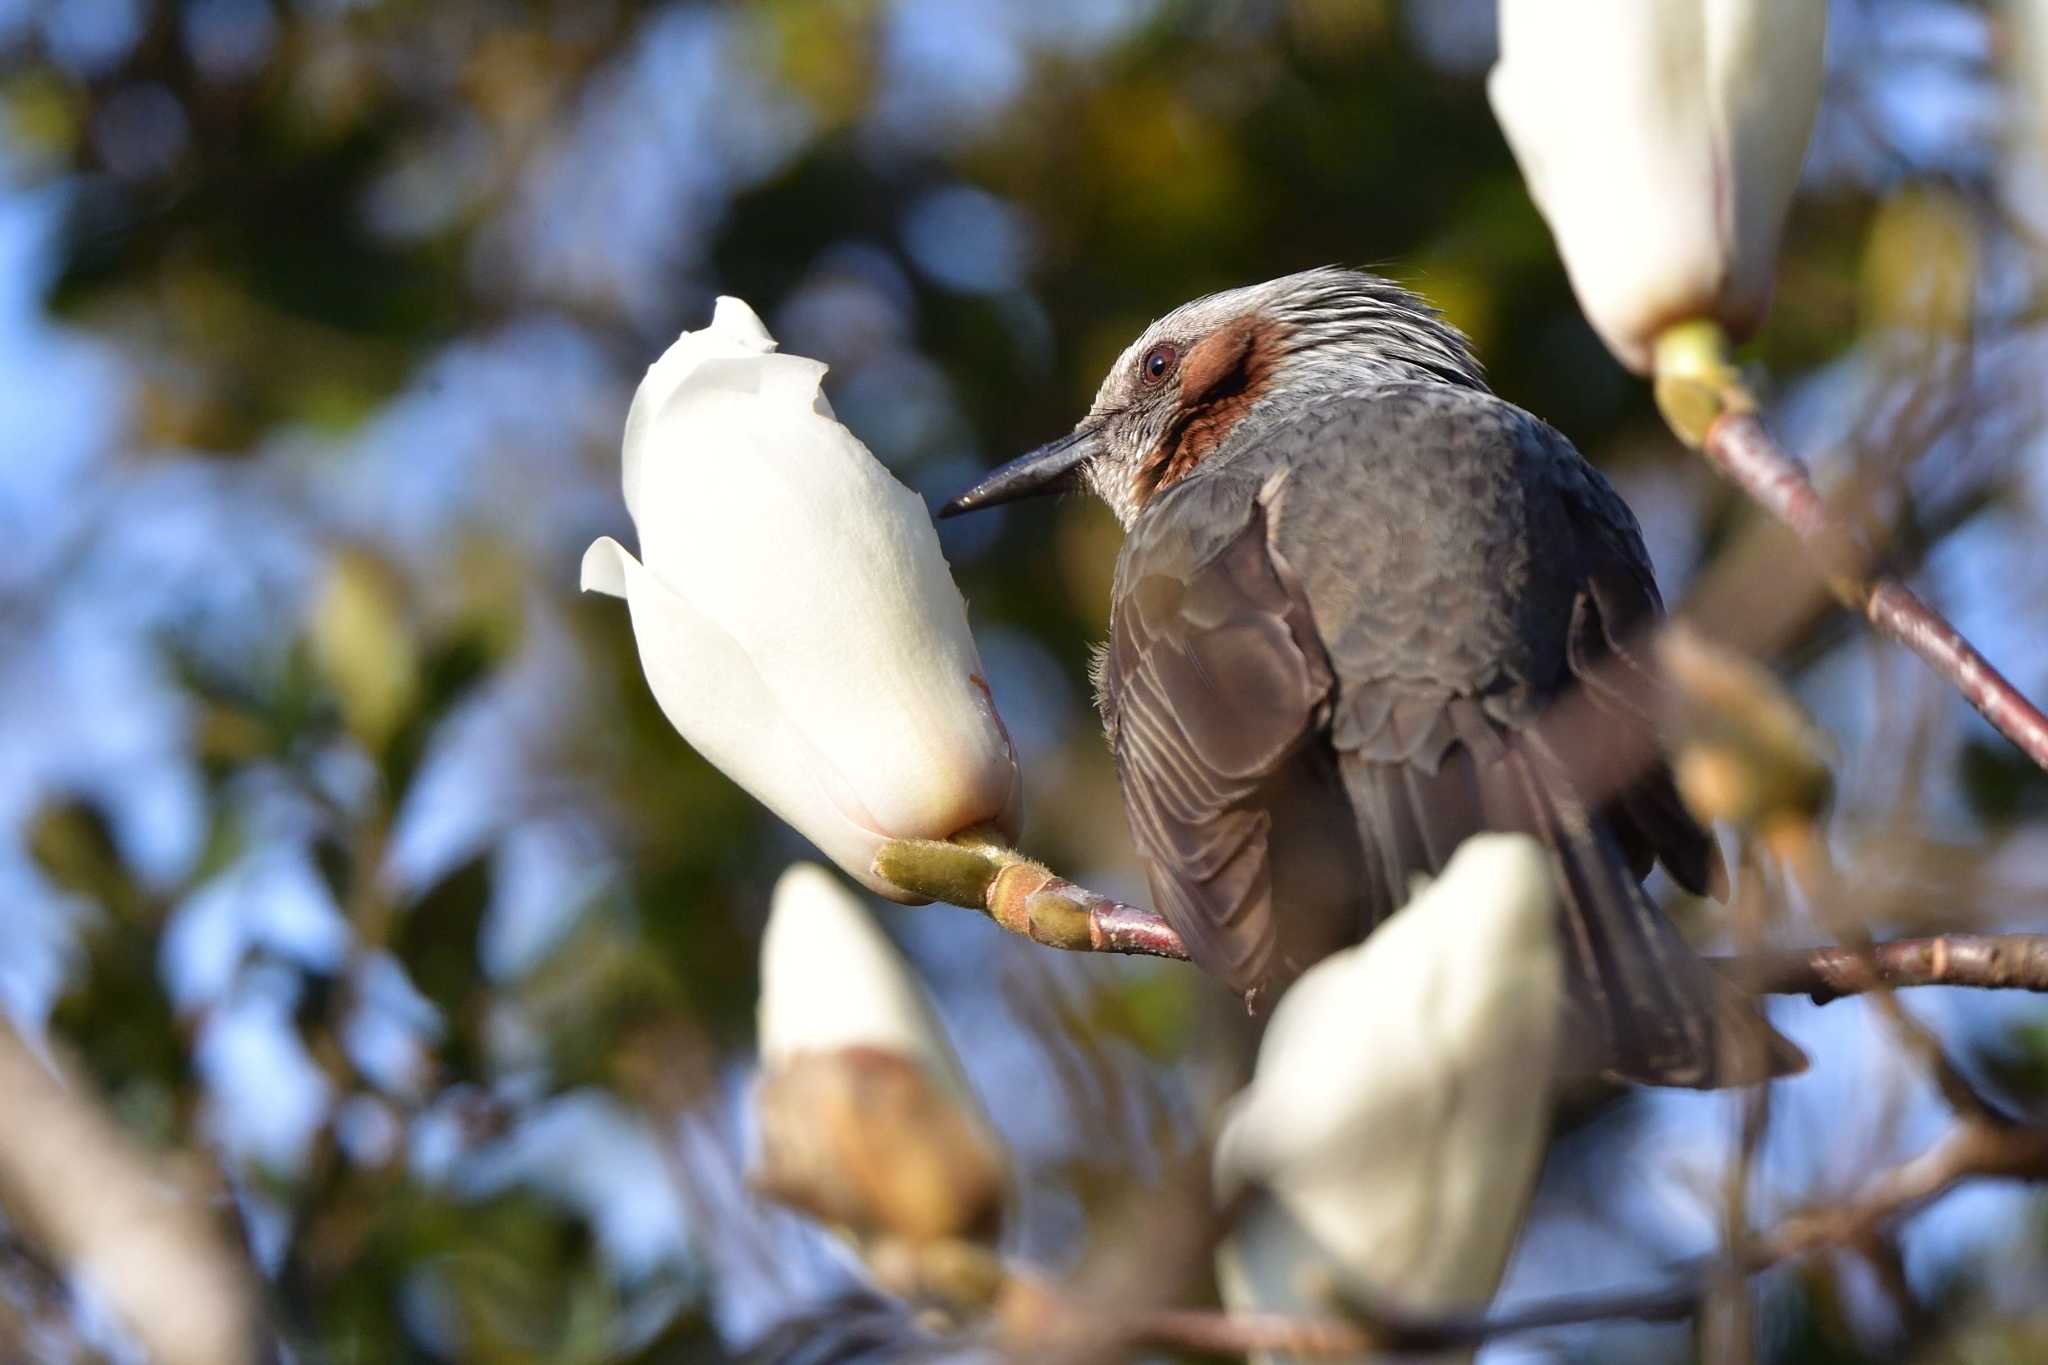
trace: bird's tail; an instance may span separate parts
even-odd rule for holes
[[[1635,879],[1603,821],[1559,818],[1549,842],[1564,894],[1562,920],[1573,991],[1597,1069],[1613,1078],[1647,1084],[1706,1088],[1753,1083],[1806,1068],[1802,1050],[1775,1030],[1746,996],[1699,957]]]
[[[1345,758],[1345,782],[1367,845],[1368,883],[1379,882],[1372,922],[1405,900],[1411,877],[1436,873],[1462,838],[1485,829],[1522,831],[1537,837],[1550,851],[1561,894],[1560,926],[1575,1017],[1567,1033],[1580,1060],[1570,1069],[1638,1083],[1703,1089],[1743,1084],[1804,1070],[1805,1055],[1771,1026],[1746,996],[1699,957],[1643,889],[1612,828],[1575,798],[1569,776],[1530,743],[1454,745],[1433,775],[1412,765]]]

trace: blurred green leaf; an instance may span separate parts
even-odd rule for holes
[[[308,633],[313,658],[338,701],[347,726],[372,753],[380,753],[410,715],[421,689],[421,665],[407,615],[403,586],[389,566],[365,551],[343,550],[331,561],[312,605]]]
[[[408,788],[440,722],[486,678],[499,659],[501,645],[482,628],[471,626],[441,634],[428,642],[418,668],[418,692],[382,754],[386,788],[397,800]]]
[[[441,1010],[449,1026],[439,1054],[451,1078],[476,1079],[482,1074],[481,1034],[486,983],[479,955],[482,928],[492,900],[493,877],[489,852],[483,852],[461,862],[422,893],[395,921],[390,947],[415,987]]]
[[[116,845],[110,824],[103,810],[89,801],[77,799],[46,802],[29,821],[26,840],[28,852],[43,875],[54,885],[107,910],[119,920],[135,920],[145,899],[129,872]]]

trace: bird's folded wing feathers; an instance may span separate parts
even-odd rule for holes
[[[1242,528],[1218,551],[1198,561],[1169,548],[1128,558],[1104,664],[1105,712],[1134,837],[1160,911],[1183,937],[1196,961],[1241,991],[1295,973],[1361,933],[1350,905],[1358,871],[1347,805],[1324,747],[1306,743],[1326,722],[1332,675],[1299,594],[1268,550],[1264,503],[1254,503]],[[1274,914],[1277,881],[1287,910],[1283,923]]]

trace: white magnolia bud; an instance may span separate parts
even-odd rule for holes
[[[1007,1159],[914,977],[867,911],[828,871],[814,864],[797,864],[778,881],[762,949],[758,1023],[762,1073],[754,1098],[762,1148],[755,1188],[845,1232],[885,1284],[914,1297],[975,1298],[994,1289],[984,1257],[958,1251],[959,1245],[987,1246],[998,1234],[1008,1188]],[[963,1268],[972,1290],[963,1295]]]
[[[1496,1290],[1530,1198],[1547,1131],[1564,998],[1551,866],[1540,846],[1524,835],[1481,835],[1463,843],[1439,878],[1363,942],[1312,967],[1281,999],[1263,1038],[1252,1083],[1234,1102],[1218,1140],[1214,1176],[1225,1200],[1253,1190],[1248,1210],[1219,1255],[1224,1300],[1235,1310],[1342,1313],[1346,1297],[1419,1315],[1478,1311]]]
[[[685,334],[647,371],[628,416],[623,446],[625,500],[640,537],[640,560],[608,537],[593,543],[582,561],[582,587],[627,598],[644,671],[667,719],[702,753],[873,891],[910,900],[869,870],[876,848],[891,838],[945,838],[976,824],[994,821],[1014,836],[1020,801],[1015,757],[990,696],[965,613],[922,500],[895,480],[833,415],[819,387],[826,365],[779,353],[757,316],[739,299],[721,298],[709,328]]]
[[[913,973],[868,910],[826,868],[802,861],[787,868],[775,884],[761,950],[761,991],[757,1012],[758,1044],[764,1069],[774,1069],[807,1054],[859,1047],[903,1056],[925,1070],[935,1083],[978,1111],[960,1065]]]
[[[1490,100],[1537,204],[1551,228],[1580,304],[1607,346],[1632,371],[1649,373],[1657,335],[1671,324],[1713,318],[1739,338],[1760,325],[1768,303],[1780,234],[1810,136],[1824,77],[1825,0],[1499,0],[1500,57],[1489,78]]]

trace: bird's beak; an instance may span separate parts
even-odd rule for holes
[[[1098,427],[1086,423],[1073,432],[1000,466],[976,485],[943,505],[936,514],[943,518],[1035,495],[1061,492],[1071,488],[1080,467],[1099,452]]]

